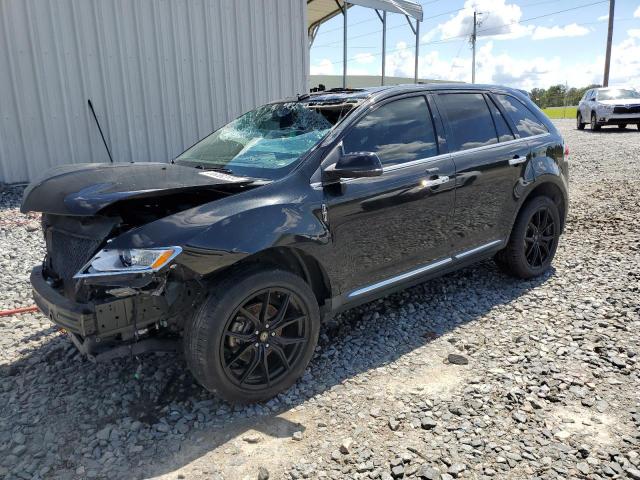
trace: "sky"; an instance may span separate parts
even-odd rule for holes
[[[479,12],[476,73],[476,82],[499,84],[530,90],[535,87],[546,88],[555,84],[566,84],[570,87],[580,87],[595,83],[602,83],[608,23],[609,0],[417,0],[423,5],[424,19],[420,27],[419,78],[471,82],[471,47],[469,41],[473,23],[473,11]],[[640,0],[616,0],[610,84],[640,87]],[[381,75],[382,25],[374,10],[354,5],[348,12],[348,75]],[[387,17],[387,41],[386,72],[388,76],[413,77],[415,37],[404,16],[390,13]],[[342,75],[342,16],[340,15],[321,25],[310,53],[310,74]]]

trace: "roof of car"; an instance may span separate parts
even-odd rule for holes
[[[417,91],[456,90],[503,90],[522,95],[524,93],[520,90],[496,85],[480,84],[456,83],[428,83],[424,84],[405,84],[389,86],[384,86],[360,88],[336,88],[312,93],[299,96],[297,100],[312,103],[327,103],[355,101],[361,101],[370,97],[375,96],[385,97],[405,92]]]

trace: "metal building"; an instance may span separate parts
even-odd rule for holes
[[[87,102],[92,103],[115,161],[166,161],[227,121],[261,103],[307,91],[308,61],[307,0],[0,0],[0,182],[12,183],[32,180],[52,165],[110,160]]]

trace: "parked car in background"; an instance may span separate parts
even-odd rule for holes
[[[204,138],[171,163],[87,164],[55,168],[26,189],[21,210],[42,212],[47,257],[31,273],[35,301],[47,318],[65,329],[82,353],[97,360],[162,348],[169,342],[181,341],[190,371],[203,386],[232,402],[263,401],[294,384],[314,354],[321,321],[338,312],[492,256],[507,273],[525,279],[544,273],[551,265],[567,215],[568,150],[556,128],[525,94],[503,87],[441,83],[321,92],[259,107]]]
[[[588,122],[593,130],[599,130],[602,126],[615,125],[624,130],[629,124],[635,124],[640,131],[640,93],[630,88],[612,88],[595,88],[587,91],[579,103],[577,114],[577,129],[582,130]]]

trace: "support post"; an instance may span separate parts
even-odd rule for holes
[[[610,68],[612,41],[614,21],[615,0],[610,0],[609,10],[608,29],[607,41],[605,63],[603,85],[603,87],[608,87],[609,82]]]
[[[415,40],[415,64],[414,83],[418,84],[418,71],[419,57],[420,27],[420,23],[421,22],[416,19]]]
[[[382,64],[381,81],[381,85],[384,86],[385,82],[385,78],[386,56],[386,19],[387,13],[385,9],[382,15],[382,24],[383,28],[382,35],[383,35],[382,42]]]
[[[347,17],[348,5],[345,0],[343,3],[343,88],[347,88]]]

